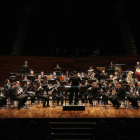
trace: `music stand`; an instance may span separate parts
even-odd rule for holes
[[[124,81],[123,79],[122,84],[128,84],[128,83],[125,79]]]
[[[114,81],[111,79],[106,79],[105,81],[109,84]]]
[[[48,84],[52,84],[52,85],[56,84],[56,80],[48,80]]]
[[[54,71],[58,77],[59,76],[61,75],[61,71]]]
[[[107,69],[108,74],[110,74],[110,75],[115,73],[115,69]]]
[[[103,80],[107,79],[107,75],[100,75],[100,78]]]
[[[86,77],[81,78],[84,80],[88,80],[90,78]]]
[[[81,82],[84,86],[85,83],[85,80],[81,80]]]
[[[60,85],[61,86],[67,85],[65,84],[68,82],[62,82],[61,80]]]
[[[22,79],[22,75],[20,74],[19,73],[16,77],[16,81],[21,81]]]
[[[28,79],[33,82],[34,82],[35,78],[35,76],[28,75],[27,78]]]
[[[88,83],[91,84],[94,82],[96,82],[96,80],[92,80],[90,79],[89,78]]]
[[[27,69],[20,69],[19,72],[19,74],[23,74],[27,73],[26,70]]]

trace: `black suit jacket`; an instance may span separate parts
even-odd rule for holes
[[[125,98],[125,91],[121,86],[120,88],[116,90],[118,98],[123,99]]]
[[[74,75],[70,77],[69,82],[69,83],[72,82],[71,86],[79,86],[80,81],[81,83],[80,77],[75,74]]]
[[[27,65],[28,66],[23,65],[22,68],[23,69],[27,70],[26,71],[26,73],[29,73],[29,66]]]
[[[11,88],[9,90],[9,96],[11,97],[15,97],[17,94],[15,89]]]
[[[4,92],[6,92],[11,88],[11,84],[9,87],[6,83],[6,85],[4,85]]]

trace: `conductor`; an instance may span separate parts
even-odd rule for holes
[[[78,105],[78,87],[80,82],[81,82],[80,78],[77,74],[77,71],[74,71],[74,75],[70,77],[69,82],[70,83],[71,81],[71,88],[70,95],[69,104],[71,104],[73,99],[73,95],[75,92],[75,103],[73,104]]]

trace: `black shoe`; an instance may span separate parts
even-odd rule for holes
[[[78,105],[78,103],[74,103],[74,105]]]
[[[50,105],[47,105],[47,107],[50,107]]]

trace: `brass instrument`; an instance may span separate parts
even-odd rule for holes
[[[132,74],[135,72],[129,71],[127,76],[126,81],[131,83],[135,81],[134,80],[132,77]]]

